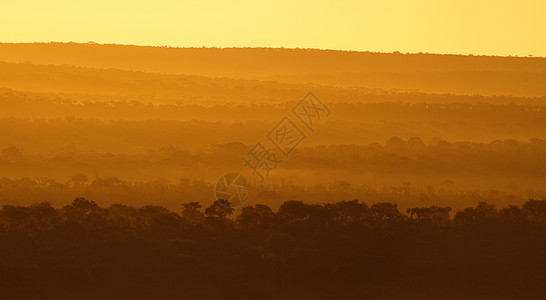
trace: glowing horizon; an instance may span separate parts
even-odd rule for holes
[[[285,0],[269,3],[243,0],[227,3],[220,1],[183,1],[159,0],[149,4],[121,1],[111,2],[103,0],[83,4],[62,0],[44,2],[33,0],[2,5],[0,26],[9,29],[2,33],[1,42],[66,42],[137,45],[146,46],[195,47],[237,47],[308,48],[330,50],[415,53],[494,55],[499,56],[546,56],[546,19],[542,16],[546,8],[546,2],[535,0],[525,0],[515,5],[508,1],[472,1],[468,0],[439,3],[429,0],[414,1],[410,3],[400,0],[383,1],[379,3],[345,0],[333,2],[299,1],[295,3]]]

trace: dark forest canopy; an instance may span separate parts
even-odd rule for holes
[[[104,208],[85,198],[78,198],[59,210],[45,203],[22,206],[4,205],[0,213],[0,272],[2,295],[7,297],[73,299],[85,295],[89,298],[115,299],[123,296],[134,299],[227,298],[288,298],[401,299],[410,295],[419,299],[539,299],[534,296],[544,294],[546,234],[546,200],[530,200],[521,206],[510,206],[500,209],[486,202],[458,211],[450,218],[451,207],[417,207],[401,211],[395,203],[381,202],[369,206],[357,200],[313,205],[294,200],[284,202],[277,211],[260,204],[245,207],[235,215],[232,210],[216,202],[204,209],[198,202],[185,202],[176,213],[160,206],[149,205],[138,207],[116,204]]]

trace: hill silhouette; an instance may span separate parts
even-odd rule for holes
[[[416,89],[428,92],[442,93],[449,92],[463,94],[542,96],[546,95],[544,84],[546,80],[546,58],[477,56],[422,54],[380,53],[307,49],[249,48],[181,48],[67,43],[0,43],[0,61],[11,62],[31,62],[37,64],[62,64],[98,68],[114,68],[126,70],[221,77],[268,80],[273,80],[290,83],[315,83],[340,86],[356,86],[391,89]]]

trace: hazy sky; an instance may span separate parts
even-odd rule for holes
[[[247,46],[320,48],[353,50],[449,53],[467,54],[524,55],[546,56],[546,0],[417,0],[356,1],[348,0],[324,1],[307,1],[285,0],[265,1],[227,0],[223,1],[197,0],[114,1],[110,0],[79,1],[71,0],[20,0],[16,1],[4,1],[0,5],[0,42],[64,41],[156,45],[185,46]]]

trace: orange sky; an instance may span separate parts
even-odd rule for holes
[[[146,2],[97,0],[84,3],[66,0],[23,0],[19,1],[4,1],[0,6],[0,42],[64,41],[150,45],[239,47],[245,46],[322,48],[390,52],[394,51],[469,54],[536,56],[546,56],[546,0],[523,0],[517,1],[495,0],[419,0],[353,1],[347,0],[325,1],[301,1],[287,0],[265,1],[234,0],[230,1],[210,0],[159,0]]]

